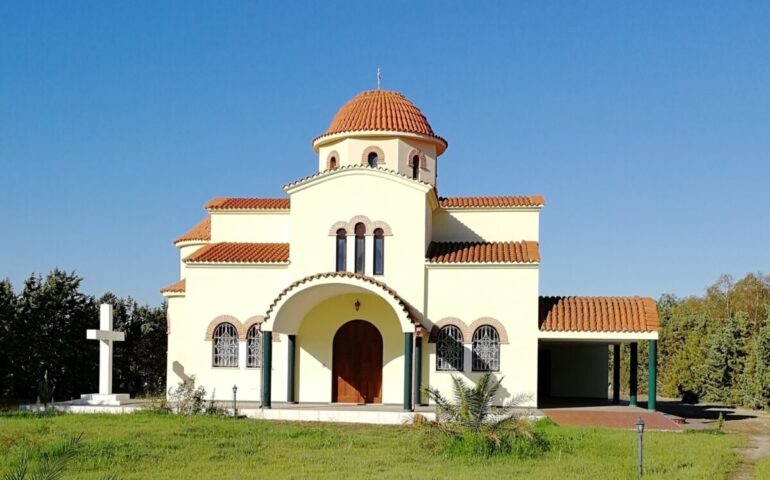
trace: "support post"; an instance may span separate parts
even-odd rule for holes
[[[630,353],[629,384],[629,388],[630,392],[629,397],[629,406],[637,406],[637,393],[638,371],[638,357],[637,342],[630,342]]]
[[[263,351],[262,374],[262,389],[261,393],[262,399],[262,409],[271,409],[271,385],[272,363],[272,331],[263,331]]]
[[[404,411],[413,411],[412,400],[412,379],[413,357],[413,332],[406,332],[404,335],[404,377],[403,400],[403,405]]]
[[[657,359],[657,340],[649,340],[648,343],[648,405],[647,403],[648,410],[656,410],[656,398],[657,394],[656,381]]]
[[[422,337],[418,336],[415,340],[414,377],[414,402],[415,406],[421,405],[421,384],[422,356]]]
[[[614,344],[613,347],[613,393],[612,404],[619,404],[620,400],[620,390],[621,356],[621,351],[620,344]]]
[[[288,369],[287,376],[287,402],[291,403],[295,403],[295,394],[294,390],[295,382],[295,357],[296,339],[296,335],[288,335],[288,359],[287,365]]]

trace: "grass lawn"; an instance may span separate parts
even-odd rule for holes
[[[568,478],[635,478],[636,432],[568,427],[543,424],[537,426],[551,442],[551,450],[541,458],[524,460],[508,457],[495,457],[487,459],[451,458],[428,450],[422,445],[423,434],[413,427],[286,423],[200,416],[188,417],[148,413],[130,415],[68,415],[46,416],[0,415],[0,476],[29,446],[37,454],[52,450],[58,442],[80,432],[85,433],[77,456],[67,469],[65,478],[94,479],[113,473],[122,479],[295,478],[532,478],[545,479]],[[738,460],[731,448],[744,444],[744,437],[703,433],[677,433],[649,432],[645,435],[646,478],[684,479],[723,478]]]
[[[753,478],[757,480],[763,480],[770,479],[770,457],[768,457],[763,459],[756,463],[754,467]]]

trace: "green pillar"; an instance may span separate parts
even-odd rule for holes
[[[415,340],[415,345],[414,374],[415,378],[414,383],[414,400],[415,406],[421,405],[421,384],[422,356],[422,337],[418,336]]]
[[[288,335],[288,353],[287,364],[288,368],[287,377],[287,402],[291,403],[295,403],[295,394],[294,390],[295,382],[295,355],[296,335]]]
[[[613,395],[612,404],[619,404],[620,398],[620,390],[621,356],[621,349],[619,344],[615,344],[613,347]]]
[[[657,393],[656,384],[657,356],[657,340],[649,340],[648,343],[648,410],[656,410],[656,397]]]
[[[630,345],[630,358],[629,381],[629,388],[630,392],[629,399],[629,406],[637,406],[638,360],[637,342],[632,342]]]
[[[403,403],[404,411],[413,411],[412,402],[412,386],[413,348],[413,333],[407,331],[404,335],[404,374]]]
[[[262,374],[262,409],[271,409],[271,384],[272,362],[272,331],[263,331],[263,351]]]

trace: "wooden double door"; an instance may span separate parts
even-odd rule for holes
[[[382,403],[383,340],[381,334],[375,326],[365,320],[352,320],[339,328],[334,337],[333,344],[332,401],[342,403]]]

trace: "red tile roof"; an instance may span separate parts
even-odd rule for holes
[[[184,259],[185,263],[284,263],[289,261],[289,243],[247,243],[223,242],[206,245]]]
[[[332,134],[355,131],[391,131],[420,134],[433,137],[439,140],[446,146],[446,141],[434,133],[424,114],[411,102],[400,93],[386,90],[373,90],[360,93],[343,105],[332,120],[326,132],[316,139]]]
[[[524,241],[520,242],[431,242],[426,256],[429,263],[535,263],[540,261],[538,242],[532,241]]]
[[[494,208],[517,207],[537,207],[546,205],[543,195],[532,195],[530,196],[490,196],[468,197],[441,197],[439,200],[440,206],[446,208]]]
[[[658,330],[659,323],[656,305],[654,299],[643,297],[539,297],[539,325],[541,331],[562,332],[653,332]]]
[[[211,220],[210,216],[207,216],[186,233],[174,240],[173,244],[186,241],[209,241],[211,237]]]
[[[168,286],[161,289],[160,292],[163,293],[180,293],[186,291],[186,279],[182,279]]]
[[[217,197],[210,201],[205,206],[206,209],[211,211],[230,210],[288,210],[290,207],[290,200],[287,198],[233,198]]]

